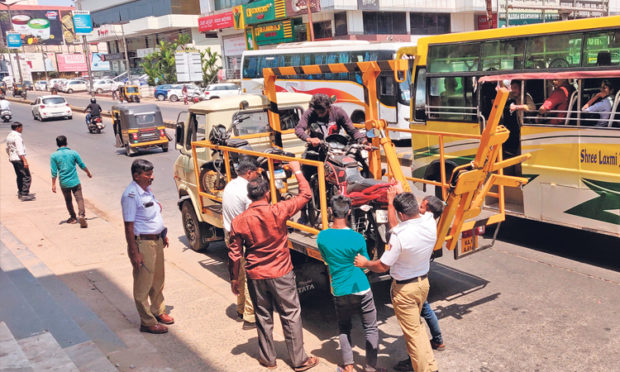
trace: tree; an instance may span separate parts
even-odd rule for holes
[[[141,65],[148,76],[148,85],[154,85],[161,82],[169,84],[177,82],[176,73],[176,63],[175,54],[179,48],[184,51],[187,49],[185,45],[191,42],[191,36],[187,34],[180,34],[174,42],[160,41],[156,51],[144,57]]]
[[[221,67],[217,65],[220,55],[216,52],[212,52],[210,48],[206,48],[208,49],[201,51],[201,61],[202,75],[203,85],[205,86],[213,82],[217,76],[217,74]]]

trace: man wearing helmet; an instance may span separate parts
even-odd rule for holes
[[[91,117],[100,117],[101,115],[102,109],[100,105],[96,103],[96,97],[95,99],[94,97],[90,99],[90,104],[86,107],[85,112],[89,113],[86,116],[86,120],[87,126],[90,121]]]

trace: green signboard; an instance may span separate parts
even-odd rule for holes
[[[286,5],[284,0],[260,0],[244,5],[243,6],[245,25],[249,25],[258,24],[286,17]]]
[[[291,20],[282,21],[258,25],[254,27],[254,40],[257,45],[264,45],[291,42],[294,40],[293,31]]]

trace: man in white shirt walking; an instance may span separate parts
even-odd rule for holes
[[[225,241],[228,246],[232,220],[238,215],[244,212],[251,203],[248,194],[247,188],[248,182],[254,179],[258,176],[257,167],[251,160],[241,160],[236,169],[237,177],[229,182],[224,189],[222,199],[222,208],[223,222],[225,234]],[[239,294],[237,296],[237,310],[238,316],[244,320],[242,328],[246,330],[255,328],[255,318],[253,305],[249,295],[244,267],[246,262],[242,257],[242,262],[238,282],[234,284]]]
[[[26,149],[22,137],[23,125],[19,122],[14,122],[11,126],[12,131],[9,134],[6,139],[6,151],[15,171],[17,180],[18,194],[19,199],[23,201],[30,201],[35,199],[35,195],[29,193],[31,184],[31,176],[29,166],[26,157]]]
[[[389,245],[379,260],[370,261],[358,254],[355,260],[355,265],[362,268],[367,268],[374,272],[381,273],[389,270],[393,280],[391,291],[392,302],[395,314],[403,332],[406,342],[408,352],[414,372],[433,372],[438,370],[438,366],[433,354],[430,343],[420,319],[420,314],[429,290],[429,284],[427,276],[430,268],[430,259],[437,237],[437,228],[436,223],[431,213],[419,214],[419,208],[415,197],[412,193],[407,192],[396,195],[396,188],[392,186],[388,192],[388,214],[395,214],[401,222],[392,229]]]

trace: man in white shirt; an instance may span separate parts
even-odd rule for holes
[[[392,186],[388,192],[388,214],[395,213],[401,222],[392,229],[389,245],[380,259],[371,261],[360,255],[355,258],[355,265],[379,273],[389,271],[393,280],[391,292],[393,307],[406,341],[408,353],[415,372],[433,372],[439,369],[433,353],[430,343],[420,319],[420,314],[429,290],[429,284],[427,276],[430,266],[430,258],[436,241],[437,233],[436,223],[431,213],[419,214],[419,209],[415,196],[408,192],[396,195],[396,188]]]
[[[225,241],[228,246],[231,223],[234,218],[245,211],[251,203],[248,194],[247,188],[248,182],[254,179],[258,176],[257,167],[251,160],[241,160],[236,169],[237,177],[229,182],[224,189],[222,199],[222,213],[225,236]],[[244,320],[242,328],[245,330],[256,328],[254,310],[249,294],[245,274],[245,261],[242,257],[241,267],[238,282],[232,284],[237,286],[236,290],[238,291],[237,300],[237,310],[238,316]]]
[[[0,112],[2,111],[9,110],[10,112],[10,104],[8,100],[7,101],[4,95],[3,95],[1,96],[0,97]]]
[[[31,176],[28,163],[26,157],[26,149],[22,139],[23,125],[19,122],[14,122],[11,126],[12,131],[9,134],[6,139],[6,151],[15,171],[16,175],[19,199],[23,201],[30,201],[35,199],[34,195],[29,193],[31,182]]]

